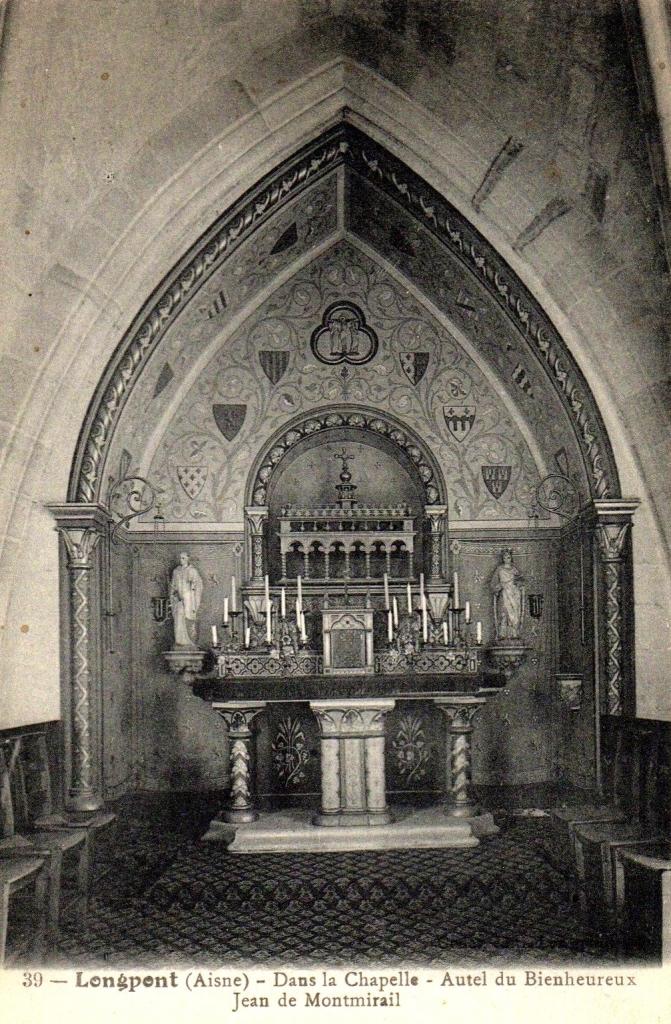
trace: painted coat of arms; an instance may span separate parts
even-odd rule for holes
[[[507,488],[510,481],[512,467],[509,465],[482,465],[481,470],[484,482],[491,495],[497,500],[499,500]]]
[[[320,362],[329,365],[344,363],[354,365],[364,365],[373,359],[378,349],[378,339],[374,330],[366,324],[364,313],[356,304],[346,301],[339,301],[328,306],[324,312],[321,325],[312,332],[310,345],[313,353]]]
[[[400,354],[400,363],[403,371],[410,382],[415,386],[420,382],[424,375],[428,366],[430,355],[425,352],[405,352]]]
[[[212,408],[213,416],[218,428],[227,440],[232,441],[240,430],[245,419],[247,406],[244,404],[215,404]]]
[[[203,466],[193,465],[177,466],[176,471],[179,482],[182,488],[189,498],[193,500],[200,494],[206,482],[208,474],[208,468]]]
[[[443,406],[443,413],[447,427],[450,433],[457,441],[461,442],[469,433],[475,421],[476,415],[476,408],[472,405],[455,405],[452,404]]]

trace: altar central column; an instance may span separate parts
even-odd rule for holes
[[[395,707],[394,699],[356,699],[351,701],[331,700],[311,701],[310,706],[317,718],[321,740],[321,811],[313,819],[314,825],[329,826],[388,825],[392,819],[386,801],[385,762],[385,715]]]

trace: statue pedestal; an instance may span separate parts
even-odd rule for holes
[[[195,647],[191,648],[186,646],[164,652],[163,656],[168,664],[169,671],[174,674],[178,674],[186,670],[197,672],[201,671],[204,662],[205,652]]]
[[[498,673],[503,674],[507,680],[514,675],[525,661],[528,654],[533,648],[521,641],[509,640],[501,640],[494,643],[487,651],[488,659]]]

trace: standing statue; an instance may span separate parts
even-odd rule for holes
[[[523,585],[524,578],[513,562],[512,548],[504,548],[501,553],[501,563],[497,566],[490,583],[493,599],[493,608],[496,640],[519,640],[523,622],[525,589]]]
[[[196,647],[196,617],[201,601],[203,586],[202,579],[196,568],[189,563],[189,555],[183,551],[180,555],[180,563],[172,572],[170,591],[170,600],[174,626],[174,638],[176,647]]]

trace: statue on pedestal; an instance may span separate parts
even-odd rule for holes
[[[525,589],[523,585],[524,578],[521,572],[513,563],[513,554],[511,548],[504,548],[501,553],[501,562],[493,573],[490,584],[493,597],[493,607],[496,641],[516,641],[520,640],[524,614],[524,603]]]
[[[203,585],[201,577],[196,568],[190,564],[189,555],[185,552],[180,553],[180,563],[172,573],[170,589],[170,599],[174,628],[174,640],[176,648],[196,646],[196,619],[202,596]]]

